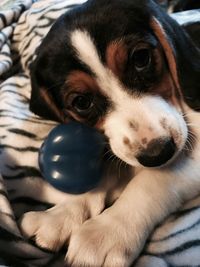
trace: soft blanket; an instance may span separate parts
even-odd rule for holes
[[[39,248],[33,243],[28,241],[22,236],[18,227],[17,221],[24,212],[32,210],[45,210],[48,206],[46,202],[53,202],[56,197],[56,190],[54,196],[49,196],[47,186],[45,190],[38,186],[38,181],[41,177],[38,166],[38,150],[47,134],[56,124],[51,121],[43,120],[29,111],[30,84],[29,71],[29,66],[35,55],[35,50],[57,17],[75,5],[80,4],[84,0],[42,0],[33,4],[31,0],[25,1],[16,1],[11,10],[1,11],[0,17],[0,133],[0,256],[12,266],[63,266],[63,253],[50,253]],[[187,267],[195,267],[200,266],[200,196],[186,204],[177,212],[173,214],[154,231],[134,267]],[[200,13],[196,12],[192,14],[184,13],[175,16],[182,24],[189,19],[200,21]],[[29,198],[32,189],[43,199],[42,203]]]

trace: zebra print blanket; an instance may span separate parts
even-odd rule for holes
[[[61,252],[56,254],[50,253],[39,248],[35,245],[24,238],[19,231],[17,222],[23,213],[30,210],[44,210],[49,206],[45,203],[55,196],[48,196],[48,187],[41,192],[42,188],[38,188],[38,181],[41,177],[38,167],[37,161],[38,149],[49,131],[55,126],[54,122],[41,119],[33,114],[29,110],[30,83],[29,74],[29,64],[33,60],[36,48],[56,18],[67,10],[75,5],[80,4],[84,0],[42,0],[32,4],[32,1],[16,1],[15,5],[12,9],[0,13],[0,131],[0,171],[1,175],[0,180],[0,257],[11,266],[63,266],[63,256]],[[147,243],[143,251],[134,267],[194,267],[200,266],[200,196],[185,205],[182,209],[169,217],[162,225],[158,226]],[[34,187],[38,195],[43,196],[43,203],[32,200],[29,196]],[[200,13],[197,11],[196,19],[200,21]],[[185,21],[185,12],[180,19]]]

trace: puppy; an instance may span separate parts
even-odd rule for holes
[[[105,134],[112,153],[123,162],[120,173],[115,165],[109,166],[109,161],[105,162],[105,171],[101,182],[97,188],[85,194],[73,196],[67,194],[52,208],[44,212],[33,212],[25,214],[21,221],[21,229],[28,238],[34,236],[38,245],[54,251],[68,244],[68,250],[65,261],[69,266],[112,267],[128,267],[137,258],[153,228],[168,215],[176,210],[185,201],[194,197],[200,193],[200,116],[198,112],[200,105],[200,53],[184,30],[152,1],[136,0],[90,0],[84,4],[61,16],[53,26],[38,50],[37,57],[31,68],[32,90],[30,106],[31,110],[42,117],[66,123],[71,120],[76,120],[96,128]]]

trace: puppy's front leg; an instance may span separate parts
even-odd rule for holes
[[[55,251],[59,250],[63,245],[67,245],[71,235],[78,230],[83,223],[90,218],[98,215],[104,210],[106,203],[108,204],[116,199],[123,189],[132,175],[132,167],[129,172],[127,167],[124,171],[124,178],[121,182],[117,177],[117,168],[113,163],[111,168],[105,169],[105,173],[99,186],[96,188],[84,194],[74,195],[65,194],[64,199],[61,198],[61,202],[57,204],[52,208],[45,211],[37,212],[29,212],[24,214],[20,221],[20,224],[23,234],[29,238],[34,237],[37,244],[44,248]]]
[[[136,175],[129,183],[118,200],[114,204],[114,205],[95,218],[84,223],[78,232],[73,235],[69,247],[66,261],[70,266],[105,267],[122,267],[129,266],[137,257],[141,251],[147,238],[156,225],[164,219],[169,214],[177,209],[181,204],[185,200],[195,196],[200,190],[200,170],[198,165],[193,160],[187,159],[182,166],[175,166],[171,169],[153,170],[145,170]]]
[[[28,238],[34,237],[36,243],[43,248],[54,251],[58,251],[64,244],[66,245],[72,233],[78,229],[82,223],[92,216],[96,215],[100,213],[104,207],[104,192],[97,192],[94,195],[90,194],[85,194],[78,196],[68,196],[65,201],[58,204],[51,208],[44,211],[33,211],[25,213],[20,220],[20,227],[23,234],[25,236]]]

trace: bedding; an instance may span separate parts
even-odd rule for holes
[[[15,1],[11,8],[0,12],[0,171],[1,175],[0,180],[0,257],[11,266],[63,266],[64,252],[52,253],[43,250],[22,236],[18,227],[18,221],[23,213],[32,210],[44,210],[50,206],[48,203],[56,197],[48,194],[48,185],[44,189],[38,186],[37,182],[41,177],[38,166],[38,150],[47,134],[57,123],[42,119],[29,111],[30,84],[29,67],[35,56],[37,47],[57,17],[75,5],[81,4],[84,0],[42,0],[34,3],[30,0],[24,1]],[[173,214],[160,225],[156,229],[146,244],[144,249],[134,267],[195,267],[200,266],[200,196],[187,203],[177,212]],[[173,15],[181,24],[200,23],[200,11],[193,11]],[[39,202],[29,197],[31,190],[36,190],[38,196],[42,197],[43,202]]]

